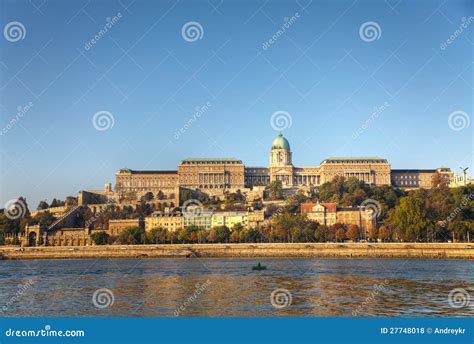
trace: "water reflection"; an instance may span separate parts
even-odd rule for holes
[[[257,263],[255,259],[200,259],[130,259],[30,261],[4,261],[0,263],[0,310],[7,305],[2,316],[35,316],[174,317],[178,308],[180,316],[228,317],[305,316],[352,316],[369,317],[434,316],[439,317],[474,316],[474,307],[450,308],[447,298],[450,291],[455,288],[468,288],[473,285],[472,262],[461,260],[316,259],[263,259],[259,261],[269,269],[262,271],[252,271],[251,267]],[[285,288],[292,293],[292,305],[278,310],[270,304],[270,293],[277,288]],[[108,288],[114,293],[115,301],[111,307],[99,309],[92,304],[92,295],[98,288]],[[33,286],[11,302],[21,285],[29,279],[34,280]]]

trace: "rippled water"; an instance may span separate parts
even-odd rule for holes
[[[252,271],[251,267],[256,264],[257,259],[238,258],[180,259],[125,259],[0,261],[0,311],[2,316],[42,316],[173,317],[181,306],[180,316],[226,317],[305,316],[379,316],[398,317],[403,316],[474,317],[473,261],[465,260],[344,259],[289,259],[279,258],[258,260],[268,268],[263,271]],[[471,304],[460,308],[451,308],[447,297],[454,288],[462,288],[470,292]],[[97,308],[93,302],[93,293],[100,288],[107,288],[113,293],[114,303],[106,308]],[[278,309],[271,304],[270,295],[277,288],[287,289],[291,294],[291,305]],[[275,302],[284,302],[288,300],[283,298]],[[199,294],[196,286],[201,286]]]

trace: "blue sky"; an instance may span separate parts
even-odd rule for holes
[[[267,166],[270,142],[278,134],[271,124],[272,113],[284,110],[291,119],[291,126],[282,130],[292,146],[294,164],[298,166],[318,165],[329,156],[380,156],[388,159],[393,168],[433,168],[444,165],[458,171],[460,166],[472,166],[472,122],[468,127],[465,122],[472,119],[472,59],[474,16],[473,3],[467,0],[439,1],[416,0],[408,1],[177,1],[2,1],[0,9],[1,28],[16,20],[24,26],[24,38],[14,41],[4,32],[0,40],[1,182],[0,204],[23,194],[32,209],[42,199],[63,198],[80,190],[101,188],[105,182],[114,182],[114,172],[125,166],[134,169],[175,169],[180,160],[189,157],[236,157],[249,166]],[[190,42],[182,37],[182,27],[189,22],[197,22],[202,28],[200,39]],[[93,115],[105,110],[113,116],[113,127],[100,131],[93,124]],[[116,22],[88,50],[86,46],[114,16]],[[376,22],[375,37],[359,32],[366,22]],[[13,126],[7,126],[17,116],[17,107],[33,104]],[[193,118],[177,140],[175,134]],[[262,48],[274,35],[279,36],[266,48]],[[458,119],[450,124],[449,117],[454,111]],[[466,27],[447,43],[463,23]],[[196,116],[196,107],[208,107]],[[286,22],[286,27],[281,35],[276,34]]]

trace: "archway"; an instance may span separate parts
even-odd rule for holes
[[[28,236],[28,246],[36,246],[36,232],[30,232]]]

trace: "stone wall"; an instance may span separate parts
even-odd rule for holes
[[[152,257],[287,257],[300,257],[369,258],[454,258],[465,259],[474,258],[474,244],[462,243],[378,243],[374,244],[358,243],[300,243],[296,244],[201,244],[187,245],[183,244],[175,245],[121,245],[99,246],[69,247],[0,247],[0,258],[11,259],[41,259],[94,258],[129,258]]]

